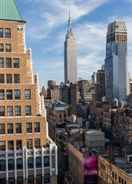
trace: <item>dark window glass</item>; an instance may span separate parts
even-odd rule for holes
[[[18,150],[22,150],[22,140],[17,140],[16,143],[16,149]]]
[[[13,91],[11,90],[7,90],[6,92],[6,96],[7,100],[12,100],[13,98]]]
[[[17,184],[24,184],[23,181],[23,177],[22,176],[18,176],[17,179]]]
[[[42,166],[42,161],[41,157],[36,157],[36,168],[41,168]]]
[[[13,116],[13,106],[7,106],[7,116]]]
[[[5,107],[4,106],[0,106],[0,116],[5,116]]]
[[[50,174],[45,174],[44,177],[44,184],[49,183],[50,183]]]
[[[2,33],[4,33],[3,28],[0,28],[0,38],[4,38],[3,37],[4,34]]]
[[[11,52],[12,51],[11,46],[11,44],[5,44],[5,51],[7,52]]]
[[[32,139],[28,139],[27,142],[27,148],[29,149],[33,149],[33,143]]]
[[[6,82],[8,83],[12,83],[12,75],[11,74],[7,74],[6,77]]]
[[[31,174],[29,177],[28,175],[28,184],[34,184],[34,178]]]
[[[32,112],[31,114],[31,107],[32,106],[28,105],[26,106],[25,107],[25,115],[27,116],[31,116]]]
[[[26,99],[28,100],[31,99],[31,90],[29,89],[25,89],[25,94],[24,92],[25,98]]]
[[[14,74],[14,83],[20,83],[20,74]]]
[[[35,140],[35,148],[40,148],[41,146],[40,140],[41,139],[37,138]]]
[[[14,163],[14,159],[9,159],[8,162],[8,170],[14,170],[14,165],[15,167]]]
[[[15,106],[15,115],[17,116],[21,116],[21,106]]]
[[[0,184],[6,184],[6,178],[0,178]]]
[[[14,95],[16,100],[19,100],[21,97],[21,91],[19,89],[15,89],[17,90],[14,90]]]
[[[7,126],[7,133],[9,134],[13,134],[13,123],[8,123]]]
[[[5,38],[11,38],[11,29],[10,28],[6,28],[5,31]]]
[[[1,123],[0,124],[0,134],[5,134],[5,124]]]
[[[18,158],[17,161],[17,168],[18,170],[22,170],[23,168],[23,159],[22,158]]]
[[[6,58],[6,68],[12,68],[12,59],[10,58]]]
[[[44,167],[49,167],[50,165],[50,161],[49,156],[45,156],[44,159]]]
[[[12,141],[8,141],[8,150],[14,150],[14,142]]]
[[[4,68],[4,58],[0,58],[0,68]]]
[[[21,123],[16,123],[16,133],[22,133],[22,127]]]
[[[28,159],[28,168],[31,169],[34,167],[34,162],[32,157],[31,157],[29,158]]]
[[[0,74],[0,83],[4,83],[5,81],[4,74]]]
[[[6,161],[4,160],[0,160],[0,171],[5,171],[6,169]]]
[[[13,67],[16,68],[20,68],[20,59],[18,58],[14,58],[13,61]]]
[[[15,178],[14,177],[10,177],[8,180],[8,184],[15,184]]]
[[[36,178],[36,183],[38,184],[42,184],[42,176],[41,175],[37,175]]]
[[[4,52],[4,44],[2,43],[0,43],[0,52]]]
[[[40,131],[40,122],[35,122],[34,125],[34,132],[39,133]]]
[[[32,133],[32,123],[30,122],[28,123],[26,123],[27,134],[28,133]]]
[[[0,89],[0,100],[4,100],[5,99],[5,95],[4,90]]]
[[[5,151],[6,147],[5,141],[0,141],[0,151]]]

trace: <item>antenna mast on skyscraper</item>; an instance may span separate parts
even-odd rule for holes
[[[66,6],[66,13],[68,21],[67,33],[68,32],[72,31],[71,30],[71,0],[63,0],[63,1]]]

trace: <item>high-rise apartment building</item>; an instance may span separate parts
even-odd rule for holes
[[[116,21],[114,22],[109,24],[108,27],[107,36],[106,53],[105,66],[106,86],[106,97],[109,99],[114,99],[116,98],[120,100],[125,100],[127,93],[127,29],[124,21]]]
[[[75,84],[77,81],[77,60],[76,45],[76,41],[75,36],[72,30],[71,19],[71,18],[69,15],[68,27],[65,41],[64,46],[64,70],[65,74],[64,79],[65,77],[65,83],[67,83],[67,82]]]
[[[31,49],[26,49],[25,42],[25,22],[20,15],[18,10],[16,6],[16,0],[0,0],[0,184],[43,184],[56,183],[57,167],[57,147],[48,136],[47,123],[45,115],[45,110],[42,98],[40,95],[37,75],[33,74],[32,66]]]

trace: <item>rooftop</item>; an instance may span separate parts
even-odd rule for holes
[[[0,20],[15,21],[17,21],[24,22],[24,21],[21,16],[18,9],[16,4],[16,0],[0,0]]]

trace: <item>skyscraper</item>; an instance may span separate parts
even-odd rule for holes
[[[106,86],[106,97],[109,99],[114,99],[116,98],[120,100],[125,100],[127,93],[127,29],[124,21],[116,21],[114,22],[109,24],[108,27],[107,36],[106,53],[105,66]]]
[[[68,27],[65,40],[64,47],[64,69],[65,77],[64,75],[65,81],[65,83],[69,82],[75,84],[77,81],[77,60],[76,45],[76,41],[75,36],[72,30],[71,20],[71,16],[69,14]]]
[[[47,123],[45,114],[45,110],[42,97],[40,96],[38,80],[38,76],[33,74],[32,65],[32,57],[31,49],[27,49],[25,45],[25,22],[20,15],[18,10],[16,6],[16,0],[0,0],[0,184],[24,184],[26,183],[31,184],[35,183],[39,184],[46,183],[55,183],[56,179],[57,169],[57,147],[48,136]]]

